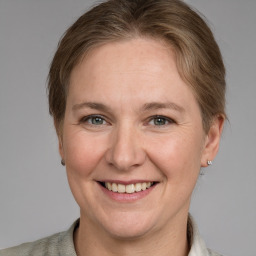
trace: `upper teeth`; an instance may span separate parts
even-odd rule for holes
[[[153,182],[146,182],[131,184],[126,185],[122,184],[113,183],[107,182],[105,182],[105,187],[109,190],[114,192],[123,193],[130,193],[139,192],[143,190],[145,190],[153,185]]]

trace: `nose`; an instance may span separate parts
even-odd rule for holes
[[[106,153],[106,159],[109,164],[113,166],[117,169],[122,171],[126,171],[130,170],[135,167],[141,166],[145,161],[146,155],[145,151],[143,147],[143,140],[140,132],[128,125],[127,126],[123,126],[115,129],[112,134],[109,145],[110,145]]]

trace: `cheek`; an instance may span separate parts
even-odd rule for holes
[[[196,134],[184,136],[184,134],[173,134],[160,139],[153,142],[151,147],[149,147],[148,154],[151,160],[162,173],[166,177],[167,181],[172,183],[176,182],[180,184],[190,182],[191,179],[196,181],[200,170],[201,158],[201,145],[199,141],[201,141]]]
[[[79,132],[67,133],[66,139],[64,145],[65,153],[65,157],[67,168],[72,175],[81,176],[87,176],[91,174],[99,163],[102,158],[104,154],[104,139],[99,137],[95,137],[89,136],[83,131],[77,131]]]
[[[70,132],[67,131],[65,135],[64,146],[67,174],[69,185],[75,199],[80,207],[85,209],[84,210],[88,209],[89,205],[93,205],[93,201],[89,200],[95,200],[95,196],[93,193],[95,184],[94,179],[98,169],[100,169],[96,167],[100,164],[102,158],[104,155],[104,145],[102,138],[89,136],[85,132],[80,130],[75,132],[71,130]]]

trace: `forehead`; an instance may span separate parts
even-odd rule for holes
[[[108,100],[110,104],[115,99],[125,103],[136,98],[138,101],[157,101],[169,100],[169,96],[173,99],[180,100],[179,98],[184,98],[184,103],[193,97],[190,89],[180,77],[176,66],[175,55],[172,49],[162,42],[149,39],[134,39],[127,41],[109,43],[94,49],[75,67],[71,74],[69,97],[74,101],[88,100],[88,97],[103,100]]]
[[[71,83],[75,73],[82,68],[86,69],[91,75],[91,71],[96,71],[97,67],[97,72],[101,71],[104,72],[109,71],[122,72],[124,69],[128,71],[135,68],[139,71],[147,70],[148,68],[152,68],[155,64],[155,68],[159,68],[164,71],[164,67],[160,65],[170,64],[176,67],[175,60],[175,54],[172,48],[163,41],[145,38],[134,38],[136,39],[125,40],[112,42],[97,46],[89,51],[81,60],[75,67],[71,73]]]

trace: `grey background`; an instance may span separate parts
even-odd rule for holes
[[[24,242],[34,240],[53,233],[64,230],[79,216],[79,210],[69,190],[64,169],[61,167],[57,147],[57,140],[51,119],[48,114],[46,94],[46,79],[49,65],[59,39],[65,30],[70,25],[95,1],[71,0],[0,0],[0,166],[0,249]],[[256,250],[256,122],[256,47],[256,0],[187,0],[207,17],[222,51],[227,70],[228,93],[227,98],[227,110],[230,122],[226,124],[219,154],[212,166],[204,170],[205,175],[200,178],[193,196],[191,211],[198,223],[200,231],[209,247],[229,256],[256,256]]]

